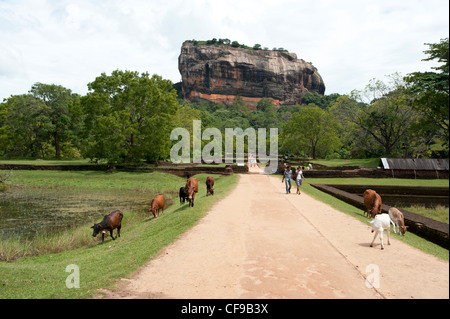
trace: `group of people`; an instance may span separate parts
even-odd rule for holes
[[[250,167],[254,167],[258,166],[257,161],[253,154],[251,153],[249,153],[248,158],[248,163]]]
[[[297,186],[297,194],[301,194],[300,189],[301,184],[302,186],[302,181],[304,178],[303,171],[304,167],[297,166],[297,168],[294,173],[292,169],[289,164],[287,165],[284,172],[282,180],[282,183],[284,180],[286,187],[286,194],[288,194],[291,192],[292,180],[293,179],[294,179]]]

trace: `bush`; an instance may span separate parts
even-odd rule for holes
[[[0,172],[0,191],[5,191],[7,188],[7,183],[9,179],[13,174],[12,170],[8,172]]]
[[[237,42],[239,41],[233,41],[231,44],[232,47],[238,47],[241,45]]]

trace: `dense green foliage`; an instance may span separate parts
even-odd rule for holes
[[[82,100],[83,113],[85,114],[84,137],[87,142],[85,153],[89,158],[101,159],[105,157],[111,162],[131,162],[143,159],[151,161],[167,157],[170,151],[170,140],[168,139],[174,123],[173,119],[177,109],[176,92],[172,88],[172,83],[156,75],[149,77],[148,72],[140,75],[136,72],[116,70],[109,77],[104,73],[93,82],[88,85],[90,92]]]
[[[387,82],[374,79],[361,91],[353,91],[348,95],[331,94],[324,96],[308,93],[302,99],[302,105],[275,106],[270,99],[261,99],[253,109],[239,96],[230,104],[216,104],[207,102],[191,103],[179,98],[171,82],[157,75],[117,70],[110,75],[102,74],[88,85],[89,91],[86,96],[80,96],[61,86],[36,83],[27,94],[11,96],[0,104],[0,157],[17,158],[87,158],[115,163],[164,160],[169,158],[171,146],[178,141],[170,141],[170,133],[174,127],[184,127],[193,135],[192,120],[201,120],[202,129],[213,127],[224,133],[225,128],[279,128],[278,154],[288,153],[313,158],[365,158],[386,156],[393,157],[448,157],[449,94],[448,75],[448,37],[435,44],[427,44],[430,49],[424,52],[430,56],[424,60],[435,60],[442,65],[433,69],[438,72],[413,73],[403,77],[397,74],[390,75]],[[241,46],[238,42],[225,39],[205,41],[210,44]],[[257,43],[252,49],[262,49]]]
[[[260,44],[256,44],[252,47],[248,46],[244,44],[241,44],[237,41],[232,41],[226,38],[224,39],[218,38],[220,39],[212,38],[214,39],[204,41],[196,40],[195,39],[191,40],[188,40],[185,42],[192,43],[195,45],[201,44],[212,45],[222,45],[236,47],[253,50],[270,50],[266,47],[263,48]],[[278,51],[287,52],[289,51],[283,48],[273,48],[272,51]]]
[[[315,159],[318,153],[322,157],[331,152],[335,152],[339,150],[341,146],[337,133],[337,124],[333,119],[331,113],[319,108],[313,104],[301,108],[300,112],[294,113],[288,122],[284,125],[283,136],[284,146],[290,150],[299,153],[303,151],[311,155]]]
[[[424,133],[429,132],[429,134],[437,133],[442,137],[448,148],[449,134],[449,61],[449,38],[441,39],[440,43],[434,44],[426,44],[431,48],[424,52],[430,56],[423,61],[438,60],[436,61],[442,64],[438,67],[431,68],[439,72],[416,72],[408,75],[405,79],[409,86],[409,92],[413,97],[415,106],[423,118],[421,122],[421,127]]]
[[[78,113],[76,109],[79,104],[79,96],[70,92],[72,91],[61,86],[35,83],[28,94],[12,96],[0,105],[0,155],[7,155],[13,157],[47,157],[76,156],[80,154],[74,149],[77,140],[76,136],[79,122]]]

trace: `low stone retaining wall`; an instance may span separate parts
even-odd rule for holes
[[[87,170],[95,171],[99,171],[103,170],[104,171],[108,170],[109,166],[107,165],[100,165],[96,164],[88,165],[42,165],[20,164],[0,164],[0,170],[52,170],[75,171],[89,171]]]
[[[208,166],[206,167],[202,166],[184,167],[179,168],[173,167],[157,167],[153,169],[156,171],[163,172],[185,177],[194,175],[199,174],[213,174],[230,175],[234,173],[248,173],[248,167],[246,166],[228,165],[224,167],[220,166]]]
[[[199,166],[190,164],[189,166],[185,165],[168,165],[164,164],[161,166],[123,165],[119,165],[111,166],[102,164],[82,165],[41,165],[19,164],[0,164],[0,170],[51,170],[74,171],[100,171],[111,172],[117,170],[117,171],[138,172],[151,172],[156,171],[168,173],[180,176],[192,176],[198,174],[216,174],[229,175],[235,173],[248,173],[248,167],[235,165],[235,164],[223,166],[205,166],[199,165]]]
[[[449,224],[434,220],[414,213],[406,210],[400,209],[404,215],[406,225],[409,226],[408,231],[437,244],[449,250]],[[364,202],[362,196],[350,193],[332,186],[333,185],[317,184],[312,184],[310,185],[333,196],[356,207],[361,209],[361,214],[364,210]],[[382,213],[388,213],[391,206],[389,206],[383,203],[382,208]],[[366,185],[365,186],[361,185],[364,189],[371,188]]]
[[[397,178],[420,179],[449,179],[449,171],[436,171],[422,170],[418,171],[410,170],[392,170],[376,169],[358,168],[360,169],[344,170],[340,170],[336,169],[330,170],[305,170],[304,173],[305,177],[318,178],[345,178],[356,177],[379,178]]]
[[[379,168],[372,169],[354,166],[333,167],[332,169],[314,163],[315,168],[320,167],[317,169],[312,169],[308,170],[306,165],[304,172],[305,177],[318,178],[347,178],[356,177],[379,178],[397,178],[420,179],[449,179],[449,171],[441,170],[443,171],[423,170],[394,170]],[[277,173],[283,174],[284,170],[284,165],[280,161]],[[291,163],[292,167],[297,167],[298,164]]]
[[[449,187],[399,186],[392,186],[376,185],[372,186],[364,185],[353,185],[331,184],[326,184],[329,186],[334,187],[352,194],[361,195],[363,194],[365,190],[369,188],[374,190],[381,195],[383,202],[384,203],[391,206],[407,207],[415,205],[421,205],[427,207],[434,207],[440,205],[449,207]]]

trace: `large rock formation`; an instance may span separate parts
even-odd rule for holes
[[[323,95],[325,91],[324,82],[312,64],[297,58],[296,54],[284,51],[256,50],[237,48],[227,45],[214,45],[196,44],[186,41],[182,46],[179,58],[179,68],[182,78],[182,90],[184,98],[191,101],[208,100],[221,103],[232,102],[237,95],[253,106],[262,98],[272,98],[274,104],[299,104],[303,95],[309,92]]]

